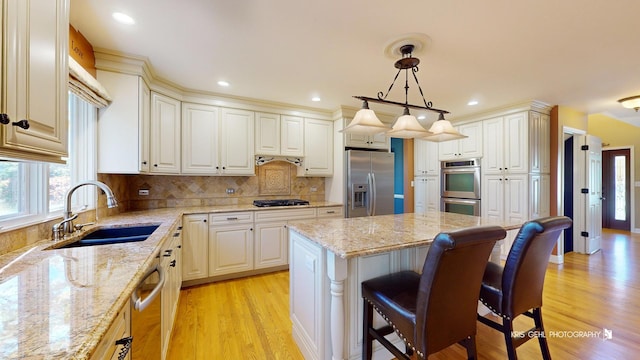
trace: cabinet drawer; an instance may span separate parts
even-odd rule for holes
[[[211,224],[222,225],[234,224],[241,223],[253,222],[253,211],[243,212],[221,213],[213,213],[209,215],[209,220]]]
[[[316,218],[316,208],[297,208],[295,209],[284,209],[272,210],[256,211],[255,218],[256,216],[256,222],[272,221],[277,220],[286,220],[299,219]]]
[[[317,211],[317,217],[319,218],[332,217],[336,217],[340,218],[344,217],[343,212],[343,207],[339,206],[341,207],[326,207],[318,208]]]
[[[116,353],[119,353],[122,348],[123,347],[115,344],[116,341],[125,337],[129,336],[130,332],[129,328],[130,314],[131,309],[129,301],[119,311],[114,322],[108,330],[97,346],[96,349],[91,357],[91,360],[109,360],[113,358],[117,358]],[[131,357],[127,356],[127,360]]]

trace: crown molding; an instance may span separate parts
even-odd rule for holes
[[[451,122],[456,124],[460,124],[482,120],[511,114],[526,111],[535,111],[546,115],[550,115],[552,106],[539,100],[529,100],[501,107],[491,109],[484,111],[458,117],[452,116],[448,117]]]

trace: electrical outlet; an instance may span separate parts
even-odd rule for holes
[[[317,192],[317,187],[310,187],[310,192]]]
[[[235,193],[235,189],[233,188],[227,188],[226,191],[226,193],[230,195]]]
[[[148,196],[149,194],[149,190],[147,189],[139,189],[138,193],[140,197],[141,196]]]

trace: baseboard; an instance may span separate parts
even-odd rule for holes
[[[634,233],[640,233],[640,229],[639,228],[635,228],[631,231]]]
[[[549,261],[550,263],[557,264],[563,264],[564,262],[564,256],[562,255],[551,255]]]

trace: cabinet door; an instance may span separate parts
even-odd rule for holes
[[[414,156],[415,176],[437,176],[440,172],[440,165],[438,149],[439,143],[427,141],[426,140],[414,139]]]
[[[414,213],[421,214],[426,213],[426,189],[427,185],[426,182],[426,178],[422,177],[416,177],[414,180]]]
[[[151,151],[150,156],[152,165],[150,171],[153,173],[165,173],[176,174],[180,172],[180,129],[181,121],[180,102],[172,98],[153,92],[152,91],[151,104],[152,102],[151,115],[151,126],[150,139]]]
[[[506,174],[504,180],[505,193],[504,198],[504,220],[518,222],[524,222],[528,220],[528,201],[529,197],[528,184],[528,175],[524,174]]]
[[[255,252],[254,269],[266,268],[288,264],[288,232],[286,228],[286,221],[280,221],[278,222],[260,223],[255,226],[256,231],[255,236]]]
[[[299,175],[308,176],[329,176],[333,175],[333,123],[329,121],[313,119],[305,119],[305,126],[304,130],[305,134],[304,144],[305,150],[304,152],[305,158],[301,168],[299,168]]]
[[[488,119],[483,121],[483,136],[487,141],[483,141],[483,153],[484,155],[481,161],[482,171],[486,174],[501,174],[504,170],[504,121],[502,117],[498,117],[496,118]]]
[[[150,172],[150,121],[151,99],[150,89],[141,77],[138,77],[138,92],[139,96],[138,113],[138,131],[139,135],[138,144],[138,165],[141,173],[146,173]],[[119,157],[117,161],[121,161],[123,159]],[[119,133],[121,136],[122,132]]]
[[[505,161],[504,163],[505,171],[512,173],[527,173],[529,164],[528,161],[529,157],[528,118],[528,112],[523,112],[505,116],[504,148],[500,149],[503,152]]]
[[[440,211],[440,184],[439,177],[433,176],[429,176],[425,178],[426,188],[426,203],[425,203],[427,211]]]
[[[459,140],[453,140],[451,141],[446,141],[439,143],[439,160],[447,160],[454,159],[458,157],[458,148]]]
[[[279,155],[281,147],[281,122],[280,115],[276,114],[262,113],[255,113],[255,153],[261,155]]]
[[[182,126],[182,173],[187,174],[217,174],[218,158],[219,109],[213,106],[187,103],[183,103]]]
[[[369,136],[369,148],[382,149],[386,149],[388,150],[390,146],[390,139],[384,132],[382,133],[381,133]]]
[[[287,116],[283,115],[281,121],[281,137],[280,154],[284,156],[304,156],[304,122],[302,117]]]
[[[537,173],[550,173],[550,119],[549,115],[541,114],[530,110],[529,115],[529,119],[530,161],[530,172]]]
[[[181,256],[182,260],[182,280],[192,280],[208,277],[208,235],[209,227],[207,222],[208,214],[195,214],[193,215],[186,215],[183,217],[182,248]]]
[[[254,124],[254,113],[250,111],[223,108],[221,111],[221,136],[220,140],[221,146],[221,158],[222,174],[231,175],[255,175],[255,171]]]
[[[251,270],[253,269],[253,230],[251,224],[239,224],[241,225],[218,227],[220,226],[211,226],[209,230],[209,276],[215,276]]]
[[[489,174],[484,176],[483,176],[481,189],[482,193],[481,198],[481,212],[483,217],[499,220],[504,219],[504,180],[501,174]]]
[[[483,149],[482,144],[483,144],[482,121],[477,121],[477,122],[461,125],[457,128],[462,134],[469,137],[459,140],[459,146],[458,153],[460,158],[475,158],[482,157],[483,153]]]
[[[3,45],[3,75],[2,92],[6,101],[2,104],[2,112],[7,114],[12,123],[27,119],[29,126],[27,130],[11,124],[2,126],[1,146],[9,150],[16,150],[47,155],[55,157],[67,156],[68,66],[68,21],[69,0],[7,0],[2,3],[4,8],[2,41]]]
[[[550,191],[550,175],[545,175],[536,174],[534,175],[530,175],[529,194],[530,194],[529,203],[529,218],[534,219],[549,216],[550,210],[550,201],[549,197]]]

